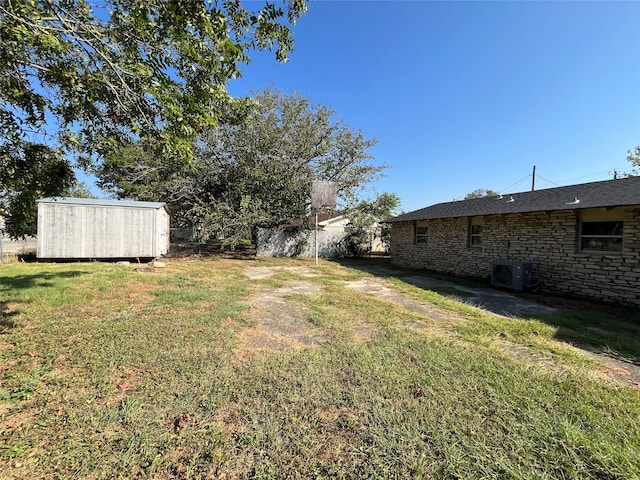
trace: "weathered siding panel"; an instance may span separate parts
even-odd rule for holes
[[[124,202],[121,207],[111,200],[108,205],[92,204],[66,203],[62,201],[43,202],[38,203],[38,258],[122,258],[155,257],[168,253],[169,217],[164,206],[145,206],[143,202]]]

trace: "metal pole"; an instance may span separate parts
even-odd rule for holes
[[[534,164],[533,168],[532,179],[532,186],[531,191],[534,191],[535,189],[535,179],[536,171],[536,167]]]
[[[318,263],[318,212],[316,207],[315,214],[315,264],[317,267]]]

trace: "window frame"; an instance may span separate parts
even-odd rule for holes
[[[614,255],[621,255],[624,247],[624,221],[621,219],[612,219],[608,218],[599,220],[595,219],[584,219],[579,222],[578,239],[578,250],[580,253],[591,254]],[[612,250],[610,249],[598,249],[586,247],[584,245],[584,239],[592,239],[596,241],[601,238],[603,241],[612,240],[619,240],[619,249]],[[597,234],[592,233],[584,234],[584,225],[593,225],[595,224],[619,224],[619,226],[614,227],[614,231],[619,229],[619,233],[613,233]]]
[[[482,218],[471,218],[469,225],[468,246],[471,248],[483,248],[484,222]],[[474,229],[479,229],[479,232],[475,232]]]
[[[428,244],[429,230],[429,226],[427,221],[414,221],[414,234],[413,243],[416,245],[424,245]],[[424,229],[424,232],[419,233],[418,229]]]

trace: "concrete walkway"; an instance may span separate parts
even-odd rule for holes
[[[520,297],[516,294],[489,288],[466,287],[450,281],[440,280],[424,275],[409,274],[386,266],[372,264],[374,265],[348,265],[353,268],[383,277],[393,277],[415,286],[427,289],[431,288],[446,287],[451,290],[452,294],[446,294],[459,301],[491,312],[506,317],[517,317],[527,313],[540,314],[548,314],[556,311],[554,309]],[[460,291],[461,295],[455,295],[455,291]]]

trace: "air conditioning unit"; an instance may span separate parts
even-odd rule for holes
[[[491,285],[494,287],[509,289],[517,291],[521,291],[526,287],[530,286],[532,282],[532,263],[527,261],[496,260],[492,262],[491,281]]]

